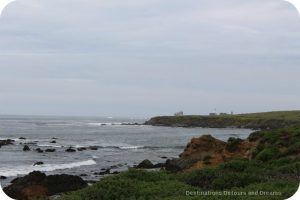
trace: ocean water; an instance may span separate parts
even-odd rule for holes
[[[46,172],[48,174],[59,174],[64,173],[76,175],[87,174],[83,178],[87,180],[97,180],[102,177],[94,174],[96,172],[100,172],[102,168],[113,168],[112,172],[126,170],[130,167],[139,163],[144,159],[148,159],[155,163],[163,162],[167,159],[162,157],[172,158],[177,157],[184,149],[187,143],[194,137],[198,137],[204,134],[210,134],[217,138],[225,141],[230,137],[246,138],[252,131],[248,129],[221,129],[199,128],[186,128],[158,127],[142,125],[122,125],[122,123],[143,123],[146,119],[121,118],[103,117],[54,117],[22,116],[0,116],[0,140],[5,139],[15,139],[15,144],[0,147],[0,176],[5,176],[9,178],[0,182],[3,186],[7,185],[13,178],[27,174],[32,171],[37,170]],[[79,151],[72,153],[64,152],[69,147],[77,148],[95,146],[99,149],[93,150]],[[49,148],[56,149],[56,152],[50,153],[38,153],[33,149],[40,148],[44,150]],[[27,143],[31,150],[27,152],[23,151],[24,143]],[[34,163],[39,161],[44,162],[44,165],[37,166],[33,166]],[[21,137],[27,138],[25,140],[19,139]],[[51,143],[54,139],[57,143]]]

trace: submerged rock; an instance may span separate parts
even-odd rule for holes
[[[57,142],[55,141],[51,141],[52,142],[49,142],[53,144]]]
[[[20,200],[26,200],[31,198],[40,197],[51,196],[57,194],[76,190],[81,189],[87,186],[87,183],[83,179],[78,176],[66,175],[65,174],[59,175],[53,175],[47,176],[43,173],[35,171],[23,177],[15,179],[11,185],[4,188],[5,193],[12,198]]]
[[[4,180],[8,178],[5,176],[0,176],[0,180]]]

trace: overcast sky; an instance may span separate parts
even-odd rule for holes
[[[18,0],[8,6],[0,19],[0,114],[69,115],[126,116],[148,116],[170,114],[182,110],[187,114],[205,114],[213,111],[238,113],[277,110],[287,110],[300,109],[300,19],[295,8],[282,0],[133,0]]]

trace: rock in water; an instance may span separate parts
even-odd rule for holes
[[[45,152],[55,152],[57,150],[55,149],[46,149]]]
[[[65,174],[59,175],[53,175],[47,176],[43,173],[35,171],[23,177],[15,179],[11,185],[4,188],[5,193],[12,198],[16,199],[25,200],[36,197],[40,197],[51,196],[57,194],[76,190],[81,189],[87,186],[87,183],[83,179],[78,176],[66,175]]]
[[[39,165],[43,165],[45,163],[41,162],[36,162],[34,165],[34,166]]]
[[[64,151],[68,152],[76,152],[76,150],[72,148],[69,148]]]
[[[30,151],[30,149],[28,145],[26,145],[23,147],[23,151]]]
[[[136,168],[150,169],[155,167],[154,166],[152,162],[147,159],[145,160],[143,160]]]

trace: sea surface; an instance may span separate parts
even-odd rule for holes
[[[166,158],[173,158],[182,153],[187,143],[194,137],[198,137],[205,134],[210,134],[215,137],[225,141],[230,137],[246,138],[253,131],[248,129],[230,129],[194,128],[159,127],[140,125],[122,125],[122,123],[137,123],[142,124],[146,119],[121,118],[107,117],[56,117],[34,116],[0,116],[0,140],[7,139],[11,139],[15,140],[14,145],[1,146],[0,151],[0,176],[5,176],[9,178],[0,182],[2,186],[8,185],[11,180],[17,176],[23,176],[34,170],[44,171],[47,174],[59,174],[63,173],[75,175],[87,174],[81,178],[89,181],[98,180],[102,177],[94,174],[100,172],[102,168],[112,168],[112,171],[123,171],[134,165],[138,164],[146,158],[155,163],[165,162]],[[95,150],[78,151],[73,153],[65,152],[67,148],[72,147],[76,149],[82,147],[90,147],[91,146],[99,148]],[[33,149],[37,148],[46,149],[56,149],[56,152],[48,153],[38,153]],[[25,142],[32,150],[24,153],[23,149]],[[38,166],[33,166],[38,161],[45,164]],[[57,143],[50,143],[55,140]],[[27,139],[18,139],[22,137]]]

